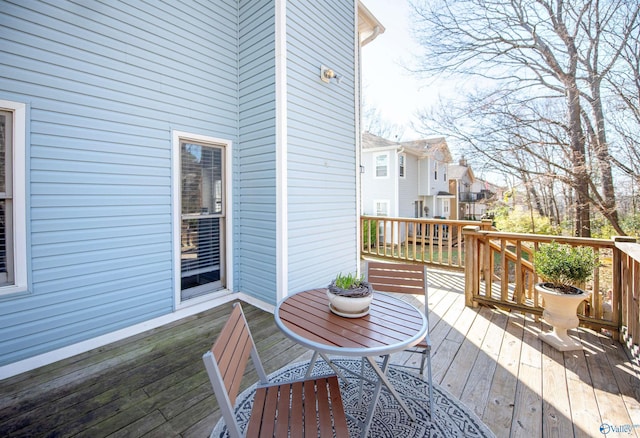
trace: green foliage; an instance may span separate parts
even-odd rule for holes
[[[378,220],[366,220],[363,222],[362,237],[364,246],[370,246],[374,246],[377,244],[377,240]]]
[[[625,217],[621,220],[621,225],[623,229],[629,236],[640,237],[640,213],[634,213],[636,214],[629,215]]]
[[[339,273],[336,277],[334,281],[335,286],[342,289],[346,290],[361,287],[364,280],[364,274],[359,277],[354,273],[345,274]]]
[[[543,280],[552,283],[557,287],[572,285],[581,285],[589,279],[598,265],[597,256],[590,247],[573,247],[569,245],[562,245],[555,242],[548,244],[542,244],[534,254],[534,269]]]
[[[594,238],[599,238],[608,239],[613,236],[618,234],[612,226],[609,221],[602,216],[598,215],[591,219],[591,236]]]
[[[529,233],[551,235],[560,235],[560,229],[552,225],[548,217],[543,217],[536,213],[532,214],[518,210],[514,210],[504,206],[495,210],[495,225],[497,229],[508,232]]]

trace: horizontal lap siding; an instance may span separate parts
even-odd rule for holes
[[[241,0],[239,7],[239,106],[240,122],[238,154],[239,175],[236,191],[238,212],[235,216],[234,242],[239,268],[237,281],[239,290],[267,302],[274,303],[276,295],[276,226],[275,99],[275,0]]]
[[[299,0],[288,2],[287,18],[288,66],[288,147],[289,291],[295,291],[327,285],[337,272],[356,271],[356,134],[354,94],[355,81],[354,24],[354,2],[350,0],[337,0],[310,3]],[[327,84],[319,80],[321,64],[334,69],[340,77],[340,84],[334,80]]]
[[[235,1],[198,2],[189,0],[166,2],[70,2],[57,0],[46,2],[0,2],[0,99],[29,103],[27,160],[30,273],[30,294],[23,297],[3,297],[0,307],[0,365],[78,342],[171,312],[173,308],[171,162],[171,129],[236,140],[238,111],[237,98],[237,6]]]

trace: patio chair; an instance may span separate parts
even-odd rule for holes
[[[374,291],[379,292],[420,295],[424,295],[424,309],[428,327],[429,321],[428,298],[427,270],[425,265],[402,263],[392,263],[367,261],[367,280],[373,287]],[[404,351],[422,354],[421,362],[419,367],[395,364],[397,366],[420,370],[420,374],[424,379],[425,367],[427,372],[427,379],[429,390],[430,416],[432,416],[434,406],[431,364],[431,343],[428,331],[425,337],[418,345]]]
[[[235,302],[231,315],[211,349],[203,355],[203,360],[224,420],[231,438],[277,436],[308,437],[332,436],[348,438],[348,429],[337,377],[333,375],[275,384],[269,384],[240,304]],[[259,378],[259,383],[253,401],[252,409],[244,436],[236,417],[234,406],[249,357],[250,355]]]

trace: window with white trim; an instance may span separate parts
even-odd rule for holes
[[[380,201],[375,201],[375,203],[374,208],[376,213],[374,214],[377,216],[389,216],[389,201],[384,200],[382,201],[378,200]]]
[[[377,154],[374,159],[375,161],[375,176],[381,178],[388,177],[388,169],[389,155],[386,153],[382,154]]]
[[[406,154],[403,153],[398,156],[399,168],[399,177],[403,178],[406,177]]]
[[[26,106],[21,103],[0,100],[0,295],[23,291],[27,289],[26,268],[25,166],[25,148]]]

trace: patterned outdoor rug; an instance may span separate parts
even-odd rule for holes
[[[443,437],[492,437],[496,436],[469,409],[439,386],[434,384],[434,396],[436,407],[433,423],[429,421],[428,393],[428,385],[416,374],[392,366],[388,371],[389,379],[416,415],[417,421],[412,421],[388,391],[383,388],[376,409],[369,437],[374,438],[400,437],[404,438]],[[358,404],[359,390],[359,379],[348,377],[349,384],[341,382],[341,391],[346,412],[361,421],[365,419],[370,398],[372,386],[366,385],[363,397],[363,403]],[[308,366],[308,362],[301,362],[285,367],[268,376],[271,382],[294,380],[303,378]],[[244,427],[250,413],[255,387],[251,387],[238,396],[237,409],[236,414],[240,424]],[[360,359],[332,359],[337,363],[360,375]],[[229,437],[222,418],[214,429],[212,436],[217,438]],[[333,372],[324,361],[318,361],[314,369],[314,375],[329,374]],[[361,430],[355,422],[349,418],[348,422],[351,437],[360,437]],[[367,377],[373,378],[373,371],[368,368]]]

